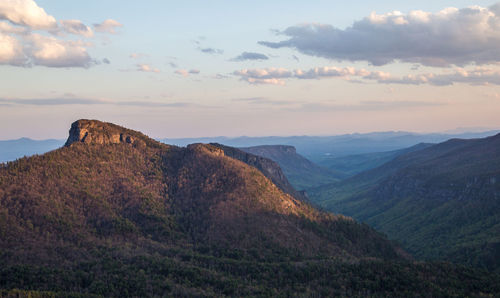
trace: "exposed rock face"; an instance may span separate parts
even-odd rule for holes
[[[68,139],[65,144],[65,146],[69,146],[74,143],[78,142],[90,144],[112,144],[125,143],[135,145],[145,145],[145,142],[136,136],[133,136],[129,130],[114,124],[93,120],[79,120],[74,122],[71,126]]]
[[[264,174],[269,179],[283,191],[300,200],[308,202],[308,198],[304,192],[297,191],[289,182],[278,163],[270,159],[252,154],[239,149],[219,144],[214,143],[209,144],[222,150],[225,155],[241,161],[251,166],[256,168]],[[287,150],[291,150],[295,152],[295,148],[290,146],[284,146]]]

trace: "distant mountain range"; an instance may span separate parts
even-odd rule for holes
[[[64,144],[64,140],[57,140],[53,139],[47,140],[34,140],[26,138],[20,138],[22,139],[12,140],[0,141],[0,163],[10,161],[26,156],[30,156],[36,154],[42,154],[60,147]]]
[[[391,151],[410,147],[422,143],[437,143],[445,141],[452,138],[460,138],[465,139],[487,137],[500,132],[499,130],[492,130],[491,131],[464,133],[454,134],[440,133],[420,134],[409,132],[385,132],[359,133],[331,136],[318,136],[264,137],[245,137],[229,138],[225,137],[205,138],[165,139],[160,139],[161,142],[181,146],[185,146],[191,143],[219,143],[234,147],[248,147],[266,145],[287,145],[295,147],[298,153],[315,162],[319,163],[326,157],[338,157],[350,155],[378,152]]]
[[[168,144],[180,146],[186,146],[193,143],[217,143],[233,147],[252,147],[266,145],[285,145],[295,147],[297,153],[321,166],[326,167],[334,171],[334,177],[348,176],[370,168],[365,166],[373,162],[373,166],[379,165],[383,161],[388,161],[393,154],[384,152],[401,150],[422,143],[438,143],[453,138],[460,138],[465,139],[486,137],[496,134],[500,131],[477,132],[454,134],[439,133],[427,134],[419,134],[408,132],[379,132],[359,134],[350,134],[334,136],[304,136],[282,137],[242,137],[232,138],[224,137],[204,138],[160,139],[158,141]],[[11,161],[21,157],[44,153],[62,146],[66,140],[45,140],[39,141],[24,138],[17,140],[0,141],[0,162]],[[382,153],[381,155],[359,156],[372,153]],[[345,161],[336,157],[347,157]]]
[[[311,200],[328,210],[348,215],[367,223],[375,228],[388,234],[391,239],[397,240],[410,252],[418,258],[432,260],[445,260],[478,266],[494,270],[500,270],[500,134],[488,138],[466,140],[454,139],[419,150],[401,155],[379,167],[364,172],[341,182],[323,186],[309,191]]]
[[[138,132],[108,123],[92,120],[80,120],[72,124],[65,146],[45,154],[20,159],[0,166],[0,296],[27,297],[76,297],[89,296],[120,297],[201,296],[205,297],[264,296],[461,296],[495,295],[500,292],[500,275],[445,263],[415,263],[406,252],[367,225],[358,223],[351,218],[320,211],[290,194],[275,162],[232,148],[217,144],[192,144],[184,148],[159,143]]]

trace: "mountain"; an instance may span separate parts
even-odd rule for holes
[[[270,159],[277,162],[292,185],[297,189],[301,190],[326,184],[338,181],[345,176],[343,174],[318,166],[304,157],[298,154],[293,146],[277,145],[265,145],[263,146],[257,146],[253,147],[239,148],[243,151]]]
[[[458,296],[491,295],[500,292],[500,277],[483,271],[442,263],[415,263],[400,249],[374,230],[347,217],[321,212],[284,192],[255,167],[225,154],[231,150],[213,145],[195,144],[182,148],[159,143],[138,132],[115,125],[94,120],[80,120],[72,124],[66,146],[46,154],[25,158],[0,166],[0,296],[78,297],[94,295],[107,297],[196,296],[324,296],[409,295]]]
[[[41,140],[39,141],[26,138],[23,138],[15,140],[0,141],[0,163],[11,161],[24,156],[30,156],[36,154],[42,154],[60,147],[64,144],[64,141],[58,140]]]
[[[162,142],[182,146],[186,146],[187,144],[200,142],[207,143],[220,143],[228,146],[237,147],[249,147],[265,145],[287,145],[295,147],[297,152],[310,160],[319,164],[326,157],[339,157],[351,155],[390,151],[407,148],[422,143],[439,143],[454,138],[470,139],[490,136],[500,132],[499,130],[491,130],[480,132],[463,132],[458,134],[444,133],[433,133],[423,134],[408,132],[384,132],[358,133],[330,136],[299,136],[281,137],[277,136],[261,137],[241,137],[231,138],[225,137],[203,138],[161,139]]]
[[[364,172],[342,182],[321,187],[308,192],[312,201],[329,210],[352,216],[387,234],[392,239],[398,240],[406,249],[418,258],[429,260],[445,260],[487,268],[493,270],[500,271],[500,134],[487,138],[467,140],[454,139],[417,151],[402,155],[380,167]]]
[[[460,130],[453,133],[442,133],[420,134],[408,132],[385,132],[359,133],[331,136],[301,136],[281,137],[277,136],[263,137],[238,137],[234,138],[222,137],[159,139],[162,143],[184,146],[194,143],[218,143],[234,147],[248,147],[266,145],[287,145],[295,147],[299,154],[320,165],[324,159],[360,154],[398,150],[413,146],[420,143],[438,143],[453,138],[462,138],[466,139],[484,137],[493,135],[500,131],[464,132]],[[23,138],[18,140],[0,141],[0,163],[35,154],[41,154],[58,148],[64,144],[64,140],[32,140]]]
[[[397,150],[381,152],[376,152],[361,154],[336,157],[332,157],[328,156],[319,161],[318,164],[342,174],[344,178],[350,177],[362,172],[378,167],[388,162],[401,155],[426,148],[431,146],[434,144],[426,143],[421,143],[411,147]]]
[[[278,187],[283,191],[288,194],[303,201],[308,201],[307,197],[301,192],[297,191],[290,183],[287,178],[284,172],[278,163],[270,159],[257,155],[251,154],[239,149],[215,143],[211,143],[210,145],[217,147],[223,150],[225,155],[243,162],[257,169],[269,179]]]

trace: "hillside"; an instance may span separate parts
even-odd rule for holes
[[[297,189],[301,190],[326,184],[338,181],[345,176],[343,174],[319,166],[297,153],[295,148],[291,146],[279,145],[267,145],[263,146],[259,146],[240,148],[243,151],[270,159],[277,162],[292,185]]]
[[[350,155],[338,157],[333,157],[327,156],[317,162],[318,164],[331,170],[334,170],[342,174],[344,178],[350,177],[360,173],[380,166],[392,160],[401,155],[423,149],[434,145],[429,143],[421,143],[407,148],[389,151]]]
[[[225,150],[213,145],[195,144],[182,148],[159,143],[140,133],[118,126],[93,120],[79,120],[72,125],[66,146],[43,155],[25,158],[3,165],[0,171],[0,295],[17,295],[18,288],[25,295],[95,295],[109,297],[142,296],[308,296],[313,295],[364,296],[373,293],[384,296],[424,293],[436,296],[451,295],[469,295],[500,292],[500,276],[448,264],[426,264],[407,261],[408,256],[374,230],[347,217],[321,212],[284,192],[255,168],[239,160],[226,156]]]
[[[312,201],[329,210],[352,216],[388,234],[391,239],[396,239],[410,252],[420,259],[437,260],[446,260],[496,270],[500,269],[500,171],[500,134],[488,138],[468,140],[454,139],[428,148],[403,155],[379,167],[362,173],[340,183],[324,186],[309,192]]]

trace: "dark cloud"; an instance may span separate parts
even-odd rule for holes
[[[345,29],[339,29],[330,25],[310,24],[290,27],[278,34],[288,36],[288,39],[277,42],[262,41],[258,43],[271,48],[294,48],[304,54],[338,60],[361,61],[367,61],[374,65],[382,65],[397,61],[421,64],[431,66],[465,65],[470,63],[481,64],[500,62],[500,4],[489,8],[483,8],[476,6],[462,9],[448,8],[437,13],[431,13],[420,11],[412,11],[407,14],[396,12],[379,15],[374,13],[360,21],[355,22],[352,26]]]
[[[266,60],[270,59],[265,55],[260,53],[248,52],[243,52],[242,54],[230,60],[233,61],[237,61],[256,60]]]
[[[208,47],[210,48],[199,48],[200,51],[207,54],[219,55],[224,53],[225,52],[221,49],[212,48]]]
[[[79,20],[61,20],[60,22],[63,30],[68,33],[77,35],[81,35],[87,37],[92,37],[93,33],[92,29],[84,24]]]

